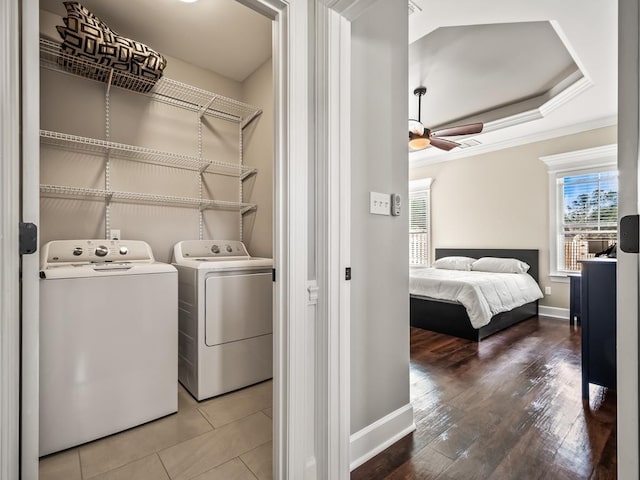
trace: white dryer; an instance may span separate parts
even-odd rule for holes
[[[177,411],[177,272],[173,266],[155,262],[150,246],[143,241],[78,240],[51,241],[43,247],[41,256],[40,307],[40,455],[46,455],[121,431]]]
[[[178,271],[179,285],[179,380],[198,401],[251,385],[272,377],[272,259],[251,257],[242,242],[226,240],[181,241],[174,246],[174,264]]]

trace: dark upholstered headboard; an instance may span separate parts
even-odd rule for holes
[[[539,279],[539,250],[535,249],[482,249],[460,248],[436,248],[435,253],[436,259],[451,256],[464,256],[476,258],[484,257],[515,258],[523,261],[530,265],[530,269],[527,273],[533,277],[538,283]]]

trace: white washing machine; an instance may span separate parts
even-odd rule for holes
[[[177,411],[177,272],[173,266],[155,262],[150,246],[143,241],[77,240],[47,242],[41,252],[40,310],[40,455],[46,455],[121,431]]]
[[[273,261],[269,258],[251,257],[242,242],[225,240],[181,241],[174,246],[174,264],[178,270],[179,288],[179,380],[198,401],[251,385],[272,377],[272,273]]]

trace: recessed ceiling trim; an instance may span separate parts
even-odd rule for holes
[[[557,20],[549,20],[550,25],[552,26],[564,47],[572,58],[574,62],[582,73],[584,77],[590,78],[588,72],[584,64],[580,58],[576,50],[571,43],[568,37],[565,33],[560,24]]]
[[[495,120],[484,123],[483,134],[541,119],[548,116],[552,112],[593,86],[593,81],[587,77],[582,77],[538,107],[527,110],[520,113],[499,118]],[[548,96],[548,92],[533,99],[526,100],[517,104],[510,105],[494,111],[498,115],[503,111],[523,104],[535,102],[540,99]],[[460,119],[453,123],[472,123],[479,120],[481,115]],[[429,149],[416,152],[410,152],[411,156],[421,157],[425,152],[429,153]],[[473,136],[461,137],[461,140],[474,137]],[[452,156],[451,151],[447,155]],[[436,128],[442,128],[445,126],[440,126]],[[476,152],[475,147],[472,151]]]
[[[593,85],[593,82],[588,78],[583,77],[538,107],[518,114],[485,123],[485,127],[482,133],[487,133],[493,131],[540,119],[545,117],[558,108],[582,93]]]
[[[585,76],[568,87],[558,94],[553,97],[547,102],[540,107],[541,112],[543,116],[547,116],[554,110],[570,101],[594,85],[593,81],[585,75]]]
[[[483,131],[485,133],[502,129],[525,123],[543,118],[543,116],[539,108],[536,108],[506,117],[500,118],[496,120],[485,123]]]
[[[443,129],[455,124],[465,124],[479,122],[485,123],[483,133],[509,127],[548,116],[551,112],[568,102],[592,86],[593,82],[589,78],[585,78],[579,70],[577,70],[558,83],[551,89],[537,96],[465,117],[432,127],[432,130]]]
[[[462,150],[455,150],[434,156],[409,156],[409,167],[411,169],[454,160],[489,153],[495,151],[527,144],[546,140],[611,126],[617,125],[617,115],[611,116],[577,124],[570,125],[564,128],[558,128],[523,136],[508,139],[490,144],[482,144],[475,147]]]

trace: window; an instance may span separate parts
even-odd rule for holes
[[[617,150],[615,145],[612,145],[540,158],[547,164],[549,175],[550,213],[550,277],[565,280],[568,273],[580,271],[580,260],[593,257],[617,241],[618,193]]]
[[[409,192],[409,238],[410,266],[430,265],[430,192],[431,178],[410,181]]]
[[[565,176],[558,178],[558,197],[562,199],[562,221],[557,271],[580,271],[580,266],[578,261],[593,256],[617,241],[618,188],[617,171],[603,171],[603,172]]]

